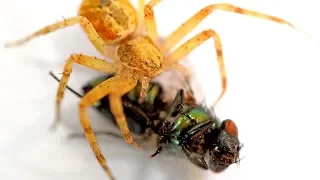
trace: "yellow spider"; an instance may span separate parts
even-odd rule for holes
[[[81,124],[88,141],[98,161],[110,178],[114,178],[99,147],[87,115],[87,108],[103,97],[109,94],[110,107],[112,112],[123,135],[126,142],[138,146],[133,139],[129,131],[123,110],[121,99],[122,96],[135,87],[138,82],[142,82],[142,89],[139,101],[141,103],[146,95],[146,90],[151,80],[165,70],[172,68],[177,68],[183,71],[187,71],[178,63],[181,59],[191,52],[205,41],[212,37],[215,48],[220,71],[220,75],[222,86],[222,91],[213,106],[222,98],[226,90],[227,84],[226,72],[224,67],[222,47],[219,35],[212,29],[206,30],[196,35],[187,41],[170,54],[168,52],[173,47],[202,21],[215,10],[221,10],[269,20],[279,23],[288,25],[297,30],[295,26],[288,22],[277,17],[254,11],[238,7],[231,4],[214,4],[206,6],[181,25],[161,44],[159,40],[153,9],[162,0],[151,0],[146,6],[144,0],[139,0],[139,7],[137,11],[128,0],[83,0],[79,10],[79,16],[68,18],[54,24],[49,25],[26,37],[20,40],[5,44],[6,47],[18,46],[23,44],[38,36],[47,34],[56,30],[77,24],[81,25],[89,39],[101,54],[112,61],[111,63],[95,57],[82,54],[72,54],[68,59],[64,67],[63,75],[58,89],[56,103],[56,117],[54,125],[56,126],[58,122],[60,113],[60,106],[69,77],[72,71],[73,63],[77,63],[93,69],[107,73],[117,73],[114,77],[103,82],[88,93],[80,100],[79,107],[79,115]]]

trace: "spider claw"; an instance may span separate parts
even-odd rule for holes
[[[58,111],[56,114],[56,118],[55,119],[52,123],[50,127],[50,131],[53,132],[55,132],[59,123],[60,118],[60,114]]]
[[[144,149],[140,144],[136,143],[130,134],[125,134],[123,135],[125,140],[128,144],[130,144],[139,149],[142,150]]]

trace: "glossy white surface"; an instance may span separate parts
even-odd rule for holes
[[[245,156],[239,169],[234,165],[222,174],[215,175],[210,172],[203,172],[184,160],[161,156],[151,161],[148,157],[149,153],[141,152],[122,142],[105,137],[99,137],[99,141],[112,170],[119,180],[166,179],[215,179],[219,180],[240,179],[247,180],[260,179],[319,179],[318,165],[319,159],[319,114],[320,97],[319,46],[302,34],[286,26],[258,19],[217,11],[197,27],[188,38],[204,29],[213,28],[220,33],[222,39],[228,76],[228,91],[216,110],[221,119],[232,118],[238,124],[240,140],[245,144],[240,156]],[[0,139],[0,179],[47,180],[75,179],[80,180],[93,179],[98,180],[107,178],[99,166],[85,140],[67,140],[66,135],[71,130],[61,126],[55,134],[49,133],[48,128],[54,117],[54,105],[57,83],[47,75],[49,70],[61,72],[66,58],[72,53],[83,53],[99,56],[82,31],[79,24],[37,39],[21,47],[0,50],[0,84],[0,110],[1,114]],[[15,0],[7,1],[1,0],[0,9],[0,43],[23,37],[45,25],[76,15],[80,0],[65,1]],[[318,10],[313,1],[278,1],[274,0],[262,1],[239,0],[235,1],[224,1],[275,15],[290,21],[320,40]],[[208,104],[212,102],[221,90],[212,41],[208,40],[189,56],[197,71],[197,77],[206,94]],[[166,36],[191,15],[206,5],[216,2],[212,0],[192,1],[183,1],[183,6],[178,7],[180,0],[166,0],[155,9],[160,34]],[[78,99],[67,91],[63,103],[62,119],[67,123],[72,124],[75,130],[80,131],[77,108]],[[81,85],[97,75],[97,72],[76,66],[69,82],[70,86],[79,89]],[[105,129],[108,125],[95,111],[89,110],[95,129]]]

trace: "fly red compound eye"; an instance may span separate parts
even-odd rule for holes
[[[225,131],[229,134],[233,136],[238,137],[238,129],[236,125],[232,120],[229,119],[225,121]]]

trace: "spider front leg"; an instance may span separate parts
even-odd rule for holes
[[[311,37],[299,29],[289,22],[283,19],[263,13],[243,8],[230,4],[224,3],[219,4],[213,4],[205,7],[198,12],[185,22],[175,31],[168,37],[160,48],[165,55],[172,47],[178,44],[180,40],[181,40],[209,15],[215,10],[221,10],[236,13],[268,20],[276,22],[281,24],[285,24]],[[222,92],[214,103],[212,107],[215,107],[220,100],[226,92],[227,84],[227,80],[222,51],[221,43],[219,35],[213,30],[210,30],[196,36],[188,42],[181,46],[186,49],[179,48],[171,55],[165,59],[164,64],[167,66],[173,65],[180,59],[190,52],[204,41],[211,36],[213,36],[215,40],[215,44],[220,71],[220,75],[222,87]],[[199,39],[196,38],[199,37]]]
[[[144,13],[145,3],[146,5],[145,0],[138,0],[138,25],[134,33],[137,35],[141,35],[143,32],[145,27],[144,26]]]
[[[79,115],[81,124],[83,128],[88,141],[98,161],[110,178],[113,178],[112,174],[108,167],[105,159],[102,153],[93,131],[88,117],[87,108],[91,106],[96,102],[104,97],[109,94],[110,103],[111,107],[110,108],[116,119],[118,125],[127,143],[132,144],[137,144],[133,140],[128,128],[124,114],[123,109],[121,102],[121,96],[128,92],[136,86],[137,80],[130,78],[123,78],[115,76],[115,77],[106,80],[94,88],[82,97],[79,104]]]
[[[72,54],[68,59],[64,67],[63,75],[60,82],[57,94],[56,101],[56,117],[51,127],[54,130],[58,124],[60,120],[60,110],[61,102],[63,98],[65,89],[71,73],[72,69],[73,63],[77,63],[102,72],[111,73],[115,72],[114,66],[110,63],[98,58],[80,54]]]
[[[227,86],[227,78],[226,73],[223,56],[221,40],[220,37],[214,30],[210,29],[202,32],[198,34],[192,38],[176,49],[173,53],[166,57],[165,58],[164,63],[165,61],[165,67],[167,66],[171,67],[170,66],[175,64],[185,56],[191,52],[196,48],[202,44],[204,42],[211,37],[214,39],[215,48],[216,50],[217,60],[219,65],[220,75],[221,81],[222,91],[219,96],[214,103],[212,107],[215,107],[217,103],[218,103],[225,93]]]
[[[135,142],[134,142],[127,124],[126,117],[124,113],[122,102],[122,98],[121,97],[132,89],[137,85],[137,80],[131,79],[126,79],[124,80],[119,78],[118,83],[114,85],[117,87],[114,87],[115,91],[111,92],[109,96],[110,109],[115,118],[115,119],[120,130],[123,135],[126,142],[140,148],[140,146]],[[123,84],[122,86],[118,86],[121,81],[122,81],[128,84]]]
[[[26,36],[26,37],[16,41],[6,43],[4,46],[7,47],[11,47],[23,45],[25,43],[29,42],[29,41],[42,35],[46,35],[59,29],[67,28],[66,27],[75,25],[76,24],[80,24],[82,27],[87,36],[92,43],[100,53],[109,58],[114,59],[113,55],[113,51],[109,48],[108,48],[103,40],[94,28],[92,24],[87,18],[82,16],[77,16],[79,17],[74,17],[68,18],[62,21],[46,26],[30,35]]]
[[[244,15],[254,17],[271,21],[281,24],[285,24],[293,28],[294,29],[303,33],[310,38],[311,36],[307,34],[307,33],[303,31],[298,29],[296,26],[289,22],[285,20],[278,17],[244,8],[239,7],[231,4],[226,3],[222,3],[220,4],[215,4],[209,5],[205,7],[199,11],[180,26],[166,39],[161,48],[164,54],[166,54],[170,49],[176,45],[189,33],[200,23],[208,16],[213,12],[216,10],[220,10],[235,13]]]
[[[144,19],[147,32],[147,34],[151,39],[154,42],[152,43],[158,44],[158,36],[157,27],[154,15],[154,11],[153,9],[157,4],[161,2],[161,0],[150,0],[148,4],[145,6],[144,11]]]

